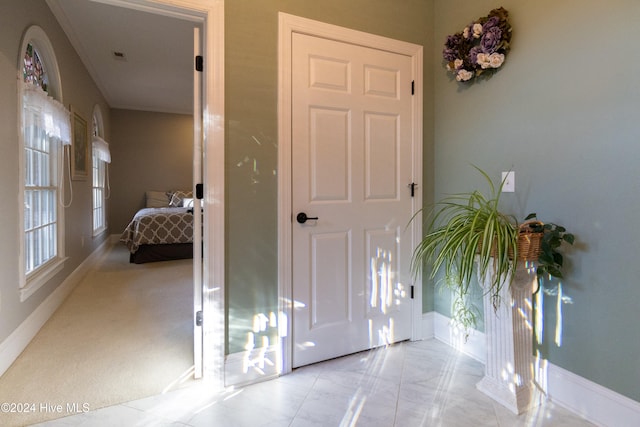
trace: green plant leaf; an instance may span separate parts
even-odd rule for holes
[[[557,268],[553,266],[547,266],[547,269],[548,273],[555,277],[559,278],[563,278],[562,272]]]
[[[555,264],[556,264],[560,267],[562,267],[563,263],[563,257],[561,253],[555,252],[553,255],[553,259]]]
[[[499,301],[497,296],[507,277],[512,278],[516,263],[512,257],[517,251],[518,228],[516,218],[499,212],[499,200],[504,182],[496,188],[487,174],[478,167],[474,166],[487,182],[490,192],[487,196],[478,190],[450,195],[435,204],[428,216],[428,225],[426,233],[414,251],[411,263],[413,273],[417,274],[426,268],[430,270],[430,277],[435,279],[441,270],[446,280],[446,285],[465,301],[475,274],[488,279],[486,292],[496,305]],[[475,317],[466,311],[465,305],[456,304],[455,310],[463,323],[475,322]]]
[[[538,262],[539,262],[543,264],[553,264],[554,262],[553,254],[547,253],[548,252],[543,252],[539,255]]]

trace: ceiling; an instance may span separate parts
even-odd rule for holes
[[[85,0],[47,0],[47,3],[111,108],[187,114],[193,114],[193,69],[194,65],[193,34],[194,22],[152,13]]]

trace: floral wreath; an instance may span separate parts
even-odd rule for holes
[[[508,21],[508,13],[503,7],[491,11],[488,15],[477,20],[468,25],[460,32],[448,36],[443,51],[443,57],[446,63],[447,70],[453,73],[458,82],[467,82],[485,73],[491,74],[501,67],[510,48],[510,43],[512,28]]]

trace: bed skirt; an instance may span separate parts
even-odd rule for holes
[[[193,243],[177,243],[175,244],[143,245],[140,245],[135,253],[130,253],[130,263],[141,264],[151,262],[164,261],[193,258]]]

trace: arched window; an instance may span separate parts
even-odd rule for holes
[[[63,268],[64,259],[64,210],[62,204],[64,198],[62,181],[64,176],[63,166],[64,148],[71,143],[70,113],[61,103],[61,86],[56,58],[50,42],[41,27],[33,26],[27,30],[21,44],[21,56],[18,66],[21,71],[19,102],[21,106],[21,148],[20,152],[21,176],[20,207],[21,219],[20,259],[21,271],[20,279],[21,297],[23,301]]]
[[[110,188],[108,177],[108,165],[111,161],[111,158],[108,144],[104,139],[104,129],[102,115],[100,108],[97,104],[94,108],[93,118],[92,157],[92,169],[93,231],[94,236],[98,235],[106,230],[107,226],[106,215],[106,201],[109,197]]]
[[[24,55],[23,74],[23,82],[29,83],[42,89],[46,92],[48,87],[47,76],[37,51],[33,47],[32,42],[28,42]]]

